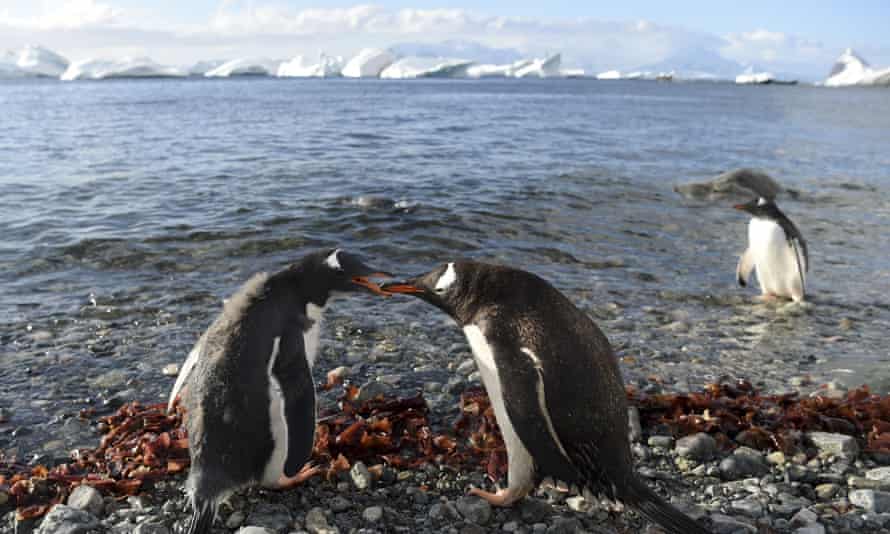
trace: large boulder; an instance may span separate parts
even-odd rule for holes
[[[762,197],[773,200],[781,193],[789,193],[789,191],[781,186],[771,177],[763,171],[747,168],[740,168],[726,172],[709,181],[688,183],[674,186],[674,191],[690,198],[713,200],[730,199],[748,199],[758,197]]]

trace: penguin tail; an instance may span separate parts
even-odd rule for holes
[[[636,477],[632,477],[619,498],[624,503],[633,507],[643,516],[650,521],[656,523],[672,534],[713,534],[712,532],[693,519],[665,501],[642,481]]]
[[[193,512],[186,531],[187,534],[210,534],[212,525],[216,514],[216,507],[212,500],[198,500],[196,499],[192,501]]]

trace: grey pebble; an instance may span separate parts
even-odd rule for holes
[[[362,518],[366,521],[372,523],[376,523],[383,519],[383,508],[379,506],[372,506],[365,509],[362,513]]]
[[[43,519],[36,534],[84,534],[100,525],[97,518],[91,514],[85,511],[76,509],[65,505],[55,505]]]
[[[491,505],[486,501],[478,497],[470,496],[464,496],[457,500],[456,506],[461,515],[467,520],[479,525],[486,525],[491,518],[492,512]]]
[[[67,505],[75,509],[85,511],[95,516],[101,516],[105,506],[104,500],[100,492],[91,486],[85,485],[81,485],[74,488],[68,498]]]
[[[684,437],[676,442],[675,450],[679,456],[696,460],[706,460],[712,457],[716,452],[717,448],[716,441],[710,435],[703,433],[696,434]]]

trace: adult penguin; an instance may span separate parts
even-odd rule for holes
[[[749,243],[748,247],[739,260],[736,273],[739,285],[746,286],[752,270],[756,269],[758,281],[765,298],[781,297],[800,302],[804,300],[806,291],[806,275],[809,265],[807,245],[800,232],[791,220],[780,210],[774,201],[762,197],[734,207],[751,215],[748,232]]]
[[[411,294],[437,307],[455,319],[467,337],[504,438],[508,459],[508,487],[493,494],[474,487],[471,492],[494,505],[509,506],[529,493],[541,477],[548,476],[585,487],[593,492],[636,508],[641,514],[675,534],[705,534],[708,530],[666,502],[635,475],[628,436],[627,403],[622,377],[610,343],[592,320],[550,284],[534,274],[508,267],[466,261],[445,264],[426,274],[402,282],[381,285],[386,292]]]
[[[190,354],[170,395],[171,406],[183,388],[191,459],[187,490],[194,510],[187,533],[206,534],[210,531],[219,503],[232,492],[253,484],[276,488],[292,487],[313,474],[312,468],[301,469],[310,458],[316,424],[315,391],[311,371],[317,353],[319,328],[323,310],[333,293],[363,290],[383,294],[370,278],[388,275],[366,266],[357,256],[336,249],[313,253],[278,273],[254,275],[228,300],[219,316],[201,337]]]

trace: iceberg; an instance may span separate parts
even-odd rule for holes
[[[824,84],[827,87],[861,86],[890,85],[890,68],[874,69],[863,59],[856,54],[851,48],[847,48],[844,52],[836,61]]]
[[[27,45],[18,51],[10,51],[0,56],[0,78],[48,77],[57,78],[68,68],[69,61],[61,55],[40,46]]]
[[[773,83],[776,79],[772,73],[768,72],[754,72],[754,67],[749,66],[744,73],[737,75],[735,79],[735,84],[766,84]]]
[[[528,64],[514,71],[513,76],[517,78],[537,77],[542,78],[553,77],[557,77],[561,76],[560,68],[561,60],[561,54],[558,53],[543,59],[534,59]]]
[[[513,77],[515,72],[526,67],[532,63],[532,60],[522,59],[509,64],[477,64],[470,66],[467,70],[467,76],[471,78],[506,77]]]
[[[585,69],[575,68],[573,69],[563,69],[560,71],[560,75],[567,78],[581,78],[585,77]]]
[[[325,78],[339,76],[344,64],[344,60],[342,56],[328,56],[322,53],[317,61],[310,60],[304,56],[299,55],[288,61],[281,63],[277,72],[277,77],[296,77],[300,78],[319,77]]]
[[[273,76],[277,74],[281,62],[267,59],[245,58],[241,58],[228,61],[204,73],[204,77],[222,77],[245,76]]]
[[[160,65],[148,58],[124,58],[115,60],[93,59],[82,60],[70,65],[60,78],[65,81],[78,80],[95,80],[121,78],[146,78],[169,77],[182,77],[187,74],[178,68]]]
[[[191,76],[204,76],[208,72],[227,62],[229,60],[221,60],[205,60],[199,61],[193,65],[188,70],[188,74]]]
[[[620,72],[616,70],[609,70],[596,75],[596,79],[601,80],[618,80],[623,78]]]
[[[390,79],[437,78],[457,78],[466,77],[468,69],[473,63],[471,60],[409,56],[398,60],[387,67],[380,73],[380,77]]]
[[[357,78],[379,77],[382,71],[392,64],[396,59],[389,51],[371,48],[367,48],[362,50],[345,65],[341,72],[344,77]]]

